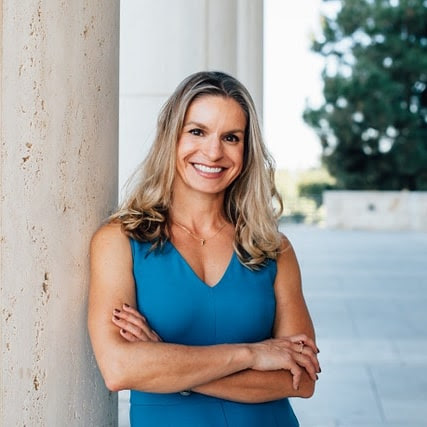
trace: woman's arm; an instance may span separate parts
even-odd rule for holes
[[[298,397],[307,398],[313,394],[311,385],[313,381],[307,374],[303,372],[297,391],[293,386],[293,378],[291,373],[285,370],[265,371],[246,370],[194,388],[193,391],[203,394],[233,401],[244,403],[262,403],[280,399],[286,397]]]
[[[95,234],[91,244],[91,281],[90,285],[88,327],[97,362],[108,388],[114,390],[131,388],[146,391],[163,393],[174,392],[199,386],[247,369],[263,370],[280,369],[288,369],[297,377],[301,370],[286,350],[288,344],[286,340],[275,340],[275,346],[256,344],[240,344],[197,347],[169,344],[154,340],[146,341],[130,342],[117,332],[117,327],[112,323],[111,318],[114,309],[126,302],[135,306],[135,290],[132,269],[132,258],[129,242],[118,224],[110,224],[103,227]]]
[[[275,283],[276,313],[273,333],[275,337],[291,337],[295,343],[305,341],[307,345],[303,347],[303,353],[312,360],[317,373],[321,372],[317,357],[318,350],[314,343],[315,336],[312,322],[302,293],[300,269],[293,249],[288,239],[284,237],[282,252],[278,258],[277,263],[278,270]],[[314,392],[315,379],[305,368],[302,373],[298,391],[292,387],[293,378],[290,372],[285,370],[262,372],[247,370],[229,376],[197,387],[194,390],[200,393],[231,400],[251,403],[269,401],[285,397],[311,397]],[[298,343],[294,350],[297,354],[302,347]],[[305,334],[306,338],[300,336],[295,334]],[[310,348],[309,342],[313,344]]]
[[[193,390],[200,393],[235,401],[250,403],[270,401],[285,397],[309,397],[313,394],[316,375],[320,370],[316,355],[318,351],[314,341],[314,332],[310,317],[302,295],[300,272],[294,252],[288,241],[284,239],[284,249],[278,260],[278,272],[275,284],[275,290],[277,305],[274,332],[275,337],[289,337],[284,340],[289,357],[293,358],[299,365],[306,368],[299,371],[296,375],[285,369],[265,371],[263,372],[249,369],[194,387]],[[119,318],[112,320],[116,325],[126,331],[123,336],[130,341],[136,338],[147,340],[151,338],[142,332],[140,319],[136,317],[138,313],[131,308],[125,307]],[[294,335],[302,331],[305,335]],[[299,343],[302,341],[306,342],[304,347]],[[274,343],[275,339],[265,341]],[[303,347],[303,354],[299,353]],[[146,323],[144,318],[142,323]]]

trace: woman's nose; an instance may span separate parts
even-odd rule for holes
[[[206,143],[204,146],[204,153],[209,160],[211,161],[215,161],[220,159],[223,155],[223,146],[221,141],[220,138],[216,137],[217,136],[212,136]]]

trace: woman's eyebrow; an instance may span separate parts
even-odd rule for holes
[[[244,135],[245,131],[241,129],[237,129],[233,130],[230,130],[224,133],[243,133]]]
[[[206,129],[207,129],[207,126],[201,123],[194,121],[190,121],[185,123],[184,122],[184,127],[191,126],[196,126],[197,128]],[[245,133],[245,131],[241,129],[234,129],[230,130],[228,130],[224,133]]]
[[[207,126],[201,123],[199,123],[194,121],[191,121],[184,123],[184,127],[188,126],[192,125],[190,126],[195,126],[202,129],[206,129],[207,127]]]

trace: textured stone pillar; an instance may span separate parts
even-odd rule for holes
[[[0,32],[1,134],[0,163],[1,167],[0,256],[1,335],[0,426],[112,426],[117,424],[116,397],[107,391],[96,367],[86,329],[88,278],[88,245],[92,234],[116,203],[117,167],[119,0],[0,0],[1,28]]]

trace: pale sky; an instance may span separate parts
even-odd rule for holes
[[[320,23],[320,10],[321,0],[307,0],[291,2],[280,0],[265,0],[264,45],[264,111],[263,115],[264,129],[267,144],[276,161],[277,167],[292,170],[306,169],[320,164],[319,158],[321,150],[319,141],[311,128],[304,123],[301,117],[307,97],[313,103],[319,104],[322,99],[322,88],[320,75],[322,67],[322,59],[309,50],[310,42],[310,34],[314,31],[319,31]]]

